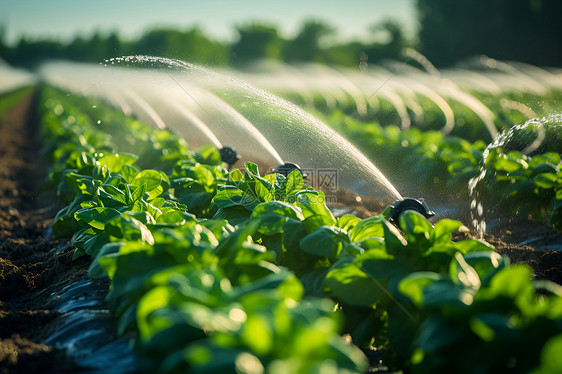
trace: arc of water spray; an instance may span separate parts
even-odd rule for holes
[[[495,116],[493,112],[479,100],[472,96],[463,92],[456,87],[444,87],[446,86],[440,88],[452,98],[457,100],[461,103],[465,105],[475,113],[483,122],[489,132],[492,139],[495,139],[498,133],[493,120]]]
[[[187,90],[185,86],[180,83],[171,73],[167,72],[168,76],[197,104],[228,136],[232,141],[236,142],[239,149],[244,149],[243,145],[239,144],[234,136],[233,137],[215,116],[211,113]],[[261,145],[269,152],[271,156],[275,158],[278,163],[283,163],[282,159],[275,149],[260,132],[247,121],[244,121],[244,123],[248,128],[250,134],[251,132],[258,142]],[[232,109],[236,113],[232,113],[241,117],[245,120],[241,114]],[[221,100],[218,97],[217,100]]]
[[[121,89],[127,97],[135,103],[140,106],[140,107],[149,117],[159,129],[166,129],[166,124],[158,114],[149,104],[130,88],[123,86]]]
[[[343,74],[339,70],[332,69],[326,66],[322,66],[322,68],[330,72],[334,75],[336,79],[335,84],[337,85],[346,93],[352,98],[355,104],[355,111],[361,116],[367,115],[367,99],[363,95],[360,89]]]
[[[379,92],[390,80],[396,74],[391,72],[389,76],[365,99],[365,102],[363,105],[367,105],[365,103],[366,103],[370,102],[372,98],[376,96]],[[356,110],[349,116],[354,117],[358,114],[358,110]]]
[[[185,86],[180,83],[171,73],[167,72],[167,75],[186,93],[204,112],[228,134],[231,139],[236,142],[235,138],[230,135],[230,134],[210,112],[197,101],[185,87]],[[241,144],[236,144],[241,148],[243,148]]]
[[[201,119],[200,119],[194,114],[188,110],[183,106],[179,103],[176,102],[172,103],[173,107],[179,111],[183,115],[190,120],[190,123],[194,125],[207,139],[210,142],[217,148],[221,148],[222,144],[212,131],[205,125]]]
[[[117,104],[123,113],[127,116],[131,116],[133,112],[132,109],[129,104],[124,101],[122,96],[116,95],[115,92],[108,92],[109,96],[113,102]]]
[[[445,99],[430,88],[426,86],[421,84],[417,84],[416,89],[426,97],[435,103],[443,113],[445,117],[445,124],[441,130],[442,133],[446,135],[450,133],[453,129],[455,125],[454,117],[454,113],[452,109]]]

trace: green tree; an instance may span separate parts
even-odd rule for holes
[[[171,29],[158,29],[152,30],[143,35],[133,46],[133,53],[166,57],[197,63],[217,65],[223,65],[228,64],[228,48],[224,44],[209,39],[199,28],[195,27],[186,31],[182,31]]]
[[[46,39],[42,40],[30,40],[23,36],[19,41],[16,46],[7,53],[6,60],[9,64],[28,67],[32,67],[42,61],[49,59],[60,59],[64,57],[64,46],[60,43],[56,41]]]
[[[417,0],[417,6],[420,29],[419,33],[420,49],[432,62],[439,66],[448,65],[471,56],[485,54],[491,57],[507,60],[518,60],[534,64],[558,66],[562,65],[562,50],[559,45],[562,34],[562,23],[559,19],[562,12],[562,0]]]
[[[325,60],[324,54],[325,50],[322,45],[322,42],[329,36],[335,34],[335,29],[324,22],[313,20],[308,20],[303,25],[296,37],[286,43],[283,49],[283,56],[286,61],[313,61],[320,62]]]
[[[99,62],[109,58],[128,54],[128,50],[124,43],[121,40],[116,32],[113,32],[107,36],[103,35],[96,31],[88,40],[80,36],[76,36],[72,42],[63,47],[63,53],[65,58],[75,61],[94,62]]]
[[[277,28],[267,25],[255,23],[237,27],[237,31],[239,35],[238,39],[232,46],[232,56],[233,62],[244,63],[252,60],[265,59],[279,59],[281,56],[281,49],[283,41],[278,32]]]
[[[393,59],[398,60],[402,58],[402,52],[404,48],[408,46],[408,42],[405,37],[401,26],[397,21],[388,19],[372,26],[371,31],[375,36],[382,35],[383,41],[376,41],[365,47],[364,52],[370,62],[378,61],[386,59]]]

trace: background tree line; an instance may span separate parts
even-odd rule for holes
[[[107,34],[96,32],[88,38],[77,36],[69,44],[49,39],[30,39],[23,37],[13,46],[8,46],[4,43],[0,43],[0,56],[9,63],[15,65],[33,65],[46,59],[63,59],[88,62],[99,62],[112,57],[138,54],[159,56],[178,59],[201,64],[223,66],[232,65],[239,66],[255,60],[264,59],[282,60],[288,62],[316,62],[349,66],[357,66],[360,54],[369,54],[374,61],[386,58],[400,58],[401,49],[411,44],[404,36],[398,23],[393,21],[386,21],[377,27],[376,34],[388,33],[382,42],[363,43],[353,42],[341,44],[332,44],[324,43],[325,39],[335,35],[335,29],[323,22],[310,20],[305,22],[294,38],[283,38],[275,26],[261,23],[250,23],[236,28],[237,37],[233,43],[219,42],[208,37],[201,29],[196,27],[186,30],[163,28],[149,30],[136,40],[128,41],[124,40],[115,32]]]
[[[262,59],[270,59],[288,62],[314,62],[354,67],[367,63],[374,63],[387,59],[404,59],[402,53],[405,47],[413,47],[429,58],[437,66],[447,66],[472,56],[484,54],[497,59],[522,61],[539,65],[562,66],[562,23],[558,20],[562,12],[562,0],[415,0],[418,13],[418,34],[414,40],[407,39],[398,21],[387,20],[369,29],[371,42],[354,41],[343,43],[330,43],[330,39],[336,35],[336,30],[325,22],[314,20],[304,22],[297,34],[291,38],[284,38],[275,26],[261,23],[250,23],[236,28],[236,36],[232,43],[220,42],[212,39],[197,27],[185,30],[163,28],[150,30],[136,40],[124,40],[116,33],[95,33],[89,37],[78,36],[68,43],[47,39],[30,39],[23,37],[13,46],[6,45],[0,29],[0,57],[14,65],[31,65],[46,59],[65,59],[79,61],[99,62],[106,58],[126,55],[143,54],[174,58],[207,65],[231,66],[243,66],[252,61]]]

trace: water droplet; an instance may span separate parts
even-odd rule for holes
[[[102,123],[101,119],[100,121],[99,119],[97,122],[98,125]]]

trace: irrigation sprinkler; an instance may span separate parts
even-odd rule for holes
[[[389,221],[397,225],[398,224],[400,215],[405,211],[409,210],[413,210],[418,212],[427,218],[433,217],[435,214],[435,212],[431,211],[425,202],[423,198],[416,199],[414,198],[404,198],[404,199],[396,201],[388,207],[392,208],[390,216]]]
[[[294,163],[288,162],[285,163],[281,165],[280,165],[273,169],[274,172],[284,175],[286,178],[290,173],[290,172],[294,170],[298,170],[301,174],[303,178],[307,177],[306,171],[305,173],[300,166]]]
[[[228,164],[229,171],[232,167],[241,157],[233,148],[226,146],[225,146],[221,148],[220,147],[219,151],[222,161]]]

